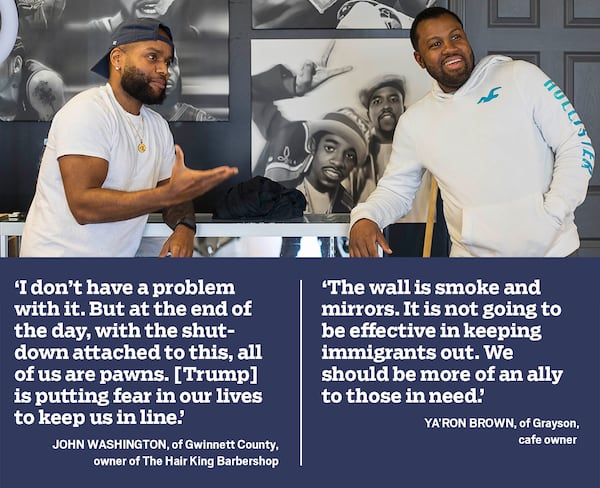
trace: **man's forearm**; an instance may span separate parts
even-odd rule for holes
[[[97,188],[80,193],[77,199],[69,201],[70,209],[78,223],[85,224],[121,221],[158,211],[168,205],[172,199],[168,198],[164,189],[157,188],[132,192],[125,192],[111,189]]]
[[[171,229],[175,229],[179,222],[180,223],[182,219],[187,219],[191,222],[195,221],[195,211],[194,206],[192,201],[188,201],[177,205],[166,207],[162,210],[163,220]]]

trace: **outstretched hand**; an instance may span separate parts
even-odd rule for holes
[[[330,79],[352,70],[353,66],[346,66],[335,68],[328,68],[327,65],[332,51],[335,45],[335,40],[332,40],[328,45],[319,63],[310,60],[305,62],[296,77],[296,95],[301,96],[311,91],[325,82]]]
[[[175,144],[176,157],[168,185],[170,194],[177,200],[175,203],[192,200],[206,193],[227,179],[237,174],[239,170],[235,167],[225,166],[221,166],[207,170],[196,170],[188,168],[185,164],[184,153],[180,146]]]

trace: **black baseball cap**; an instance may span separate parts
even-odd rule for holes
[[[111,35],[111,45],[108,51],[90,70],[106,78],[109,78],[109,56],[111,51],[118,46],[136,42],[158,40],[165,42],[170,45],[174,52],[174,46],[173,39],[170,28],[156,19],[148,18],[141,18],[124,22],[119,25]]]

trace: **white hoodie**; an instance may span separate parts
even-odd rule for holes
[[[443,92],[435,81],[430,93],[407,109],[400,119],[395,133],[391,158],[384,175],[366,202],[356,206],[351,215],[351,225],[362,217],[374,220],[382,229],[407,213],[424,169],[428,169],[437,179],[444,202],[444,210],[452,243],[451,256],[567,256],[579,247],[579,239],[574,220],[574,209],[584,201],[594,162],[594,151],[584,126],[564,93],[535,65],[501,56],[488,56],[479,63],[466,83],[453,94]]]

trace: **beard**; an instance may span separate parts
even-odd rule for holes
[[[463,57],[465,63],[465,67],[462,71],[454,73],[445,72],[443,67],[437,66],[426,65],[426,70],[440,85],[449,89],[456,90],[460,88],[469,78],[474,68],[474,55],[472,50]]]
[[[386,111],[378,116],[376,127],[376,133],[383,142],[390,142],[393,138],[394,133],[398,120],[398,118],[394,112],[390,111]]]
[[[121,79],[121,85],[125,92],[142,103],[148,105],[161,104],[165,100],[166,94],[165,88],[158,93],[153,93],[150,83],[151,79],[142,72],[133,67],[126,66],[124,70]]]

